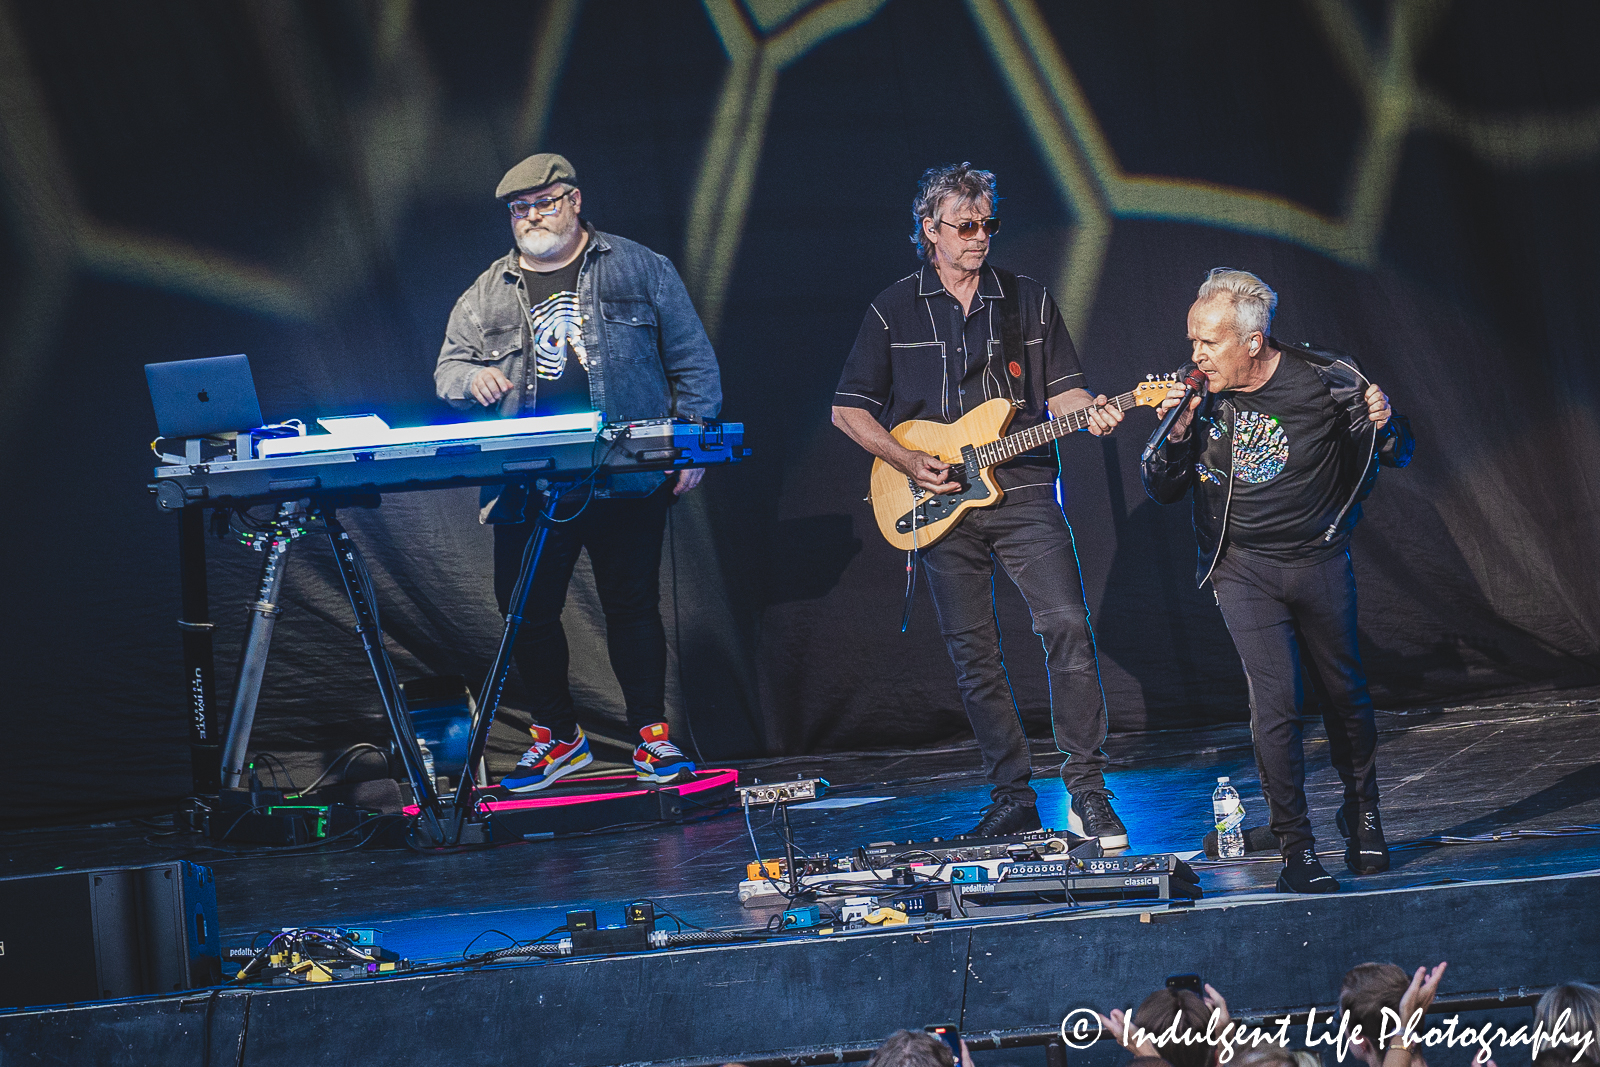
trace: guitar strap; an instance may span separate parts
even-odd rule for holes
[[[1002,358],[1001,377],[1006,381],[1008,396],[1014,405],[1021,405],[1028,396],[1028,362],[1025,357],[1022,333],[1019,285],[1016,275],[1000,268],[993,268],[1004,294],[999,302]],[[1011,373],[1014,366],[1020,373]]]

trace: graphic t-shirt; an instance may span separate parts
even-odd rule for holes
[[[581,333],[577,280],[582,255],[565,267],[547,273],[521,268],[529,303],[531,347],[527,357],[532,359],[536,390],[533,411],[525,410],[523,414],[552,415],[592,411],[589,383],[588,358]]]
[[[1345,550],[1348,533],[1326,542],[1322,538],[1344,504],[1349,481],[1341,476],[1347,459],[1340,444],[1340,427],[1346,416],[1314,370],[1302,360],[1285,353],[1268,382],[1255,392],[1225,392],[1217,398],[1235,407],[1232,447],[1233,487],[1228,519],[1227,549],[1290,566],[1315,564]],[[1209,424],[1203,420],[1199,430],[1219,440],[1228,430],[1220,410]],[[1198,476],[1218,478],[1221,473],[1202,469]]]

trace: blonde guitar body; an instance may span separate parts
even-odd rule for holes
[[[965,490],[954,494],[936,495],[915,487],[908,477],[879,457],[872,465],[870,498],[880,530],[890,544],[900,549],[926,548],[945,536],[968,510],[997,504],[1003,495],[989,468],[971,463]],[[1000,439],[1016,411],[1007,399],[995,398],[981,405],[953,424],[911,419],[891,429],[891,435],[904,447],[929,453],[955,468],[964,463],[964,450]]]
[[[909,478],[879,457],[872,468],[870,499],[881,534],[896,548],[907,550],[926,548],[947,535],[970,509],[997,505],[1004,494],[991,473],[991,467],[1089,426],[1090,407],[1086,406],[1011,435],[1003,436],[1016,411],[1007,399],[991,399],[953,423],[918,420],[904,421],[889,432],[905,448],[929,453],[950,467],[949,478],[960,486],[954,493],[934,494],[915,486]],[[1122,412],[1136,406],[1157,407],[1174,387],[1174,376],[1150,376],[1131,391],[1106,401]]]

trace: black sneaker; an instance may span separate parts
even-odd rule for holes
[[[1377,809],[1355,810],[1341,807],[1337,816],[1337,828],[1346,841],[1345,859],[1348,869],[1357,876],[1386,871],[1390,865],[1389,850],[1384,837]]]
[[[1081,837],[1098,838],[1102,849],[1118,849],[1127,848],[1129,841],[1126,828],[1108,802],[1115,795],[1105,790],[1093,790],[1074,795],[1069,811],[1069,832]]]
[[[1292,853],[1285,857],[1285,866],[1277,881],[1278,891],[1304,894],[1317,893],[1333,893],[1339,890],[1339,884],[1321,865],[1313,849],[1308,847]]]
[[[1043,828],[1036,805],[1022,803],[1010,798],[1005,798],[991,804],[977,825],[965,836],[972,837],[993,837],[1008,836]]]

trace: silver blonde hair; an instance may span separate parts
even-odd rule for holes
[[[1276,292],[1257,276],[1247,271],[1224,267],[1217,267],[1208,272],[1197,293],[1197,302],[1207,302],[1213,299],[1228,299],[1234,312],[1236,334],[1242,340],[1257,331],[1269,338],[1278,299]]]
[[[996,178],[992,172],[977,169],[969,162],[929,168],[922,176],[912,207],[914,228],[910,238],[917,248],[922,259],[928,260],[931,251],[923,232],[923,219],[937,219],[946,201],[953,198],[959,203],[965,201],[977,203],[987,200],[993,213],[1000,199],[996,191]]]
[[[1574,982],[1554,987],[1545,993],[1538,1002],[1535,1011],[1536,1019],[1543,1024],[1547,1033],[1552,1030],[1564,1011],[1570,1010],[1571,1015],[1566,1021],[1562,1031],[1566,1036],[1592,1034],[1600,1030],[1600,989],[1582,982]],[[1600,1054],[1592,1047],[1577,1061],[1581,1064],[1594,1064],[1600,1061]],[[1557,1047],[1561,1060],[1566,1061],[1572,1059],[1572,1045],[1564,1044]],[[1543,1049],[1535,1049],[1536,1054]]]

